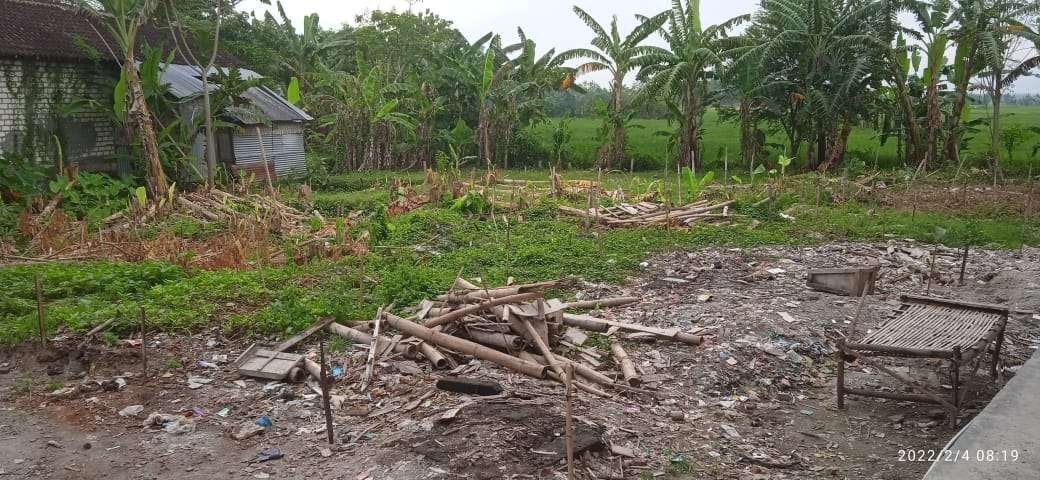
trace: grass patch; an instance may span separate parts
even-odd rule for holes
[[[501,284],[511,275],[520,283],[576,275],[595,282],[618,282],[635,270],[647,255],[668,249],[719,246],[803,245],[838,240],[875,240],[895,237],[1013,249],[1022,244],[1040,245],[1040,220],[989,212],[913,212],[885,209],[865,199],[832,204],[829,192],[816,207],[814,178],[789,177],[772,210],[756,203],[765,196],[763,188],[713,189],[711,196],[732,195],[736,200],[733,211],[750,218],[731,226],[697,226],[687,231],[654,228],[606,229],[587,233],[579,219],[560,215],[554,202],[543,198],[521,212],[512,213],[508,230],[502,219],[465,215],[439,204],[353,228],[378,229],[370,255],[251,270],[192,270],[164,262],[103,262],[9,266],[0,269],[0,343],[14,343],[31,337],[36,329],[34,275],[42,276],[49,332],[81,332],[114,317],[119,319],[111,331],[118,336],[137,330],[137,306],[144,306],[150,328],[189,333],[204,325],[219,324],[230,335],[287,335],[300,331],[318,318],[331,316],[341,321],[371,318],[379,306],[393,304],[402,307],[445,291],[457,273],[484,278],[489,284]],[[653,174],[634,175],[603,175],[608,187],[649,188],[658,180]],[[545,178],[546,172],[509,172],[509,177]],[[589,342],[598,349],[609,346],[593,334]],[[594,178],[589,172],[567,172],[566,177]],[[331,195],[361,195],[357,192],[327,192]],[[350,348],[330,340],[330,349]],[[781,219],[778,212],[785,211],[795,219]]]
[[[716,109],[708,109],[704,114],[702,140],[707,167],[721,172],[724,162],[722,156],[728,152],[730,173],[742,174],[748,171],[748,165],[739,165],[740,145],[739,128],[735,123],[720,123]],[[664,158],[675,158],[667,149],[668,136],[657,134],[662,131],[673,132],[677,126],[664,120],[637,119],[632,122],[633,126],[627,129],[627,152],[637,161],[637,168],[652,169],[660,167]],[[881,146],[875,129],[856,126],[849,137],[848,156],[850,161],[868,167],[894,168],[903,166],[896,154],[897,141],[892,140]],[[601,145],[599,131],[601,120],[593,118],[574,118],[571,123],[572,138],[567,147],[564,163],[576,168],[591,167]],[[1002,126],[1017,124],[1027,127],[1040,124],[1040,107],[1015,105],[1002,106]],[[986,166],[982,158],[988,153],[990,143],[986,132],[974,135],[962,155],[969,159],[969,166]],[[1026,174],[1031,156],[1035,137],[1018,146],[1008,167],[1017,174]],[[552,151],[552,125],[540,123],[530,127],[534,139],[544,151]],[[971,119],[990,115],[985,106],[969,107]],[[788,140],[781,134],[771,134],[767,142],[785,144]],[[806,157],[804,150],[791,168],[800,168]],[[770,168],[777,168],[774,154],[770,161]],[[628,169],[628,163],[614,168]],[[1002,154],[1005,158],[1008,154],[1002,150]]]

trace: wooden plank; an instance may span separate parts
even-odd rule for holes
[[[254,344],[236,363],[238,372],[242,375],[279,380],[284,379],[294,367],[298,366],[303,360],[304,356],[258,348]]]
[[[332,316],[315,322],[306,329],[276,346],[274,350],[279,352],[283,352],[290,349],[310,336],[324,328],[335,320]]]

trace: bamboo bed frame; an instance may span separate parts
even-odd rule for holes
[[[837,401],[838,409],[844,409],[844,396],[853,395],[937,404],[947,409],[949,425],[955,426],[962,398],[960,368],[977,359],[972,376],[978,368],[981,357],[993,344],[990,371],[991,379],[996,380],[997,366],[1009,312],[1006,307],[913,295],[902,295],[903,304],[893,317],[876,330],[869,333],[858,343],[848,343],[843,339],[838,340]],[[952,395],[948,399],[938,390],[892,371],[870,357],[932,358],[951,361]],[[876,368],[919,393],[896,393],[845,387],[844,374],[845,363],[849,357]]]

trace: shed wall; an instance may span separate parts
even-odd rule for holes
[[[306,163],[304,155],[303,125],[296,123],[277,123],[272,126],[259,126],[267,160],[274,163],[277,177],[282,178],[294,175],[303,175],[306,171]],[[236,131],[233,137],[234,152],[236,165],[245,168],[262,168],[260,142],[257,135],[255,126],[245,126],[241,129]]]

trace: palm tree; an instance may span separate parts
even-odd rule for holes
[[[625,157],[625,132],[623,115],[622,94],[625,79],[627,74],[646,63],[642,57],[649,54],[668,54],[666,50],[654,46],[640,45],[646,38],[660,28],[668,18],[667,11],[646,19],[623,38],[619,34],[617,17],[613,16],[609,32],[590,15],[578,6],[573,6],[574,13],[595,33],[591,43],[594,49],[581,48],[570,50],[561,54],[564,59],[583,58],[589,60],[576,68],[581,74],[607,70],[612,75],[611,90],[611,98],[608,106],[610,115],[609,125],[612,139],[603,152],[600,165],[608,169],[615,163],[620,163]],[[634,170],[634,158],[630,162],[630,170]]]
[[[91,3],[84,2],[85,10],[104,18],[108,28],[118,45],[122,58],[115,59],[121,64],[121,78],[116,90],[116,105],[125,105],[128,94],[130,102],[128,112],[133,123],[137,128],[146,162],[148,190],[154,199],[167,198],[169,186],[160,158],[158,143],[152,117],[136,66],[136,43],[140,27],[148,22],[158,5],[159,0],[98,0]]]
[[[700,0],[687,0],[684,6],[681,0],[674,0],[671,10],[665,12],[668,24],[660,33],[668,43],[670,51],[648,53],[640,59],[642,67],[636,79],[646,82],[643,91],[651,95],[666,95],[678,100],[683,119],[678,162],[696,171],[700,158],[700,146],[699,137],[702,116],[708,102],[708,80],[718,78],[723,61],[722,57],[727,30],[750,19],[750,15],[739,16],[719,25],[714,25],[702,30],[700,15]]]

